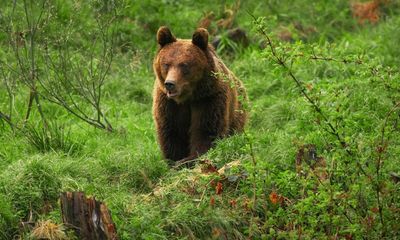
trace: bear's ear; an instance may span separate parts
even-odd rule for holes
[[[201,48],[201,49],[206,50],[208,46],[208,38],[209,34],[207,30],[203,28],[198,28],[194,33],[192,37],[192,43],[196,45]]]
[[[158,44],[162,47],[165,46],[165,45],[176,41],[176,39],[172,34],[168,27],[164,26],[163,26],[159,28],[157,34],[157,40]]]

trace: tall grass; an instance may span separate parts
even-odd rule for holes
[[[40,124],[35,126],[31,124],[24,129],[22,131],[28,142],[28,143],[39,151],[43,153],[51,151],[61,151],[67,154],[72,154],[79,150],[80,146],[80,143],[71,139],[70,132],[66,130],[64,124],[61,125],[55,121],[48,123],[48,128],[43,128]]]

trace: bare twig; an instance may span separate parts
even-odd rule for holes
[[[7,123],[13,130],[14,126],[14,125],[11,120],[10,116],[9,116],[5,114],[0,111],[0,120],[2,119],[7,122]]]
[[[101,103],[105,81],[110,69],[113,58],[113,33],[109,34],[110,25],[116,17],[112,17],[111,20],[103,21],[100,19],[96,19],[98,32],[94,35],[95,39],[86,53],[82,48],[74,52],[69,47],[69,37],[64,37],[59,40],[61,46],[56,51],[51,47],[46,46],[44,56],[45,64],[45,68],[47,79],[41,79],[38,81],[44,91],[41,96],[58,105],[64,108],[73,115],[87,123],[97,128],[104,129],[111,132],[113,128],[106,116]],[[88,105],[91,109],[89,110],[85,109],[84,104]],[[93,111],[95,116],[90,116]],[[100,53],[97,47],[101,48]],[[88,58],[83,58],[86,54]]]
[[[16,5],[16,1],[14,1],[13,9],[11,13],[10,20],[10,24],[11,30],[9,33],[11,37],[13,44],[11,44],[13,49],[17,64],[19,69],[19,73],[22,78],[23,82],[29,89],[29,98],[26,115],[25,116],[25,122],[28,121],[34,103],[41,117],[42,122],[45,129],[47,129],[48,125],[46,118],[44,114],[40,100],[36,83],[38,79],[37,68],[38,68],[36,60],[36,37],[39,27],[42,23],[42,18],[45,13],[45,9],[46,1],[43,0],[40,5],[39,11],[39,15],[35,20],[33,17],[33,12],[32,1],[31,4],[31,9],[29,9],[28,4],[26,0],[23,0],[23,13],[27,27],[29,30],[28,41],[23,44],[23,51],[19,45],[17,37],[13,40],[13,23]]]
[[[10,74],[6,74],[5,70],[4,70],[1,66],[0,71],[2,74],[3,79],[6,89],[9,100],[8,107],[8,114],[2,113],[0,110],[0,119],[4,119],[13,130],[14,128],[13,119],[12,112],[13,114],[14,98],[14,92],[13,88],[15,87],[15,82],[12,80],[11,79]]]
[[[62,107],[68,112],[87,123],[101,129],[113,132],[113,128],[101,104],[104,84],[110,70],[113,59],[113,42],[114,34],[109,26],[114,22],[116,13],[115,8],[112,12],[96,14],[97,27],[94,41],[89,50],[83,49],[71,50],[70,44],[69,31],[73,27],[71,23],[64,28],[57,46],[38,41],[43,26],[51,22],[51,3],[45,0],[39,2],[24,0],[18,5],[16,0],[14,0],[12,11],[9,18],[9,23],[6,27],[11,40],[11,47],[14,53],[16,67],[9,64],[3,65],[17,74],[22,83],[29,88],[29,97],[25,117],[25,123],[29,120],[33,109],[37,110],[43,122],[44,129],[48,124],[42,106],[41,100],[45,99]],[[19,29],[21,20],[26,29]],[[20,34],[14,34],[24,32],[21,42]],[[22,19],[16,19],[17,15],[21,15]],[[11,118],[11,113],[7,114],[3,113]]]

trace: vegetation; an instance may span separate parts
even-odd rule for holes
[[[400,231],[400,79],[398,37],[400,33],[400,4],[396,1],[351,2],[346,0],[290,1],[192,1],[156,0],[140,1],[10,1],[0,0],[0,203],[0,239],[29,239],[52,235],[54,239],[73,239],[71,232],[66,232],[62,222],[58,197],[62,191],[83,191],[107,203],[121,239],[395,239]],[[155,34],[160,25],[168,25],[177,37],[189,38],[197,26],[207,27],[210,33],[221,38],[217,51],[226,64],[244,83],[248,91],[250,119],[245,132],[219,141],[193,168],[171,169],[158,150],[151,110],[153,81],[152,60],[156,50]],[[250,46],[245,47],[229,38],[229,30],[238,27],[245,29]]]

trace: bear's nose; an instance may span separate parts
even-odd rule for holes
[[[164,83],[166,90],[170,91],[174,90],[175,86],[175,85],[174,81],[168,80]]]

